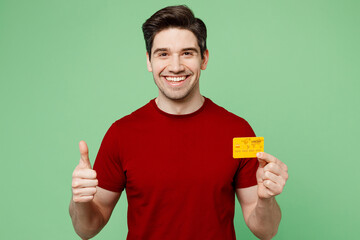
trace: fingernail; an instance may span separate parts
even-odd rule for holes
[[[259,152],[255,155],[259,158],[261,157],[261,153]]]

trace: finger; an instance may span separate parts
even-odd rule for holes
[[[74,179],[73,179],[72,183],[72,187],[75,188],[94,187],[96,187],[98,184],[98,180],[96,179],[88,179],[76,178]]]
[[[287,173],[288,172],[288,168],[286,164],[279,160],[278,160],[282,169]]]
[[[268,171],[267,170],[264,174],[263,179],[263,181],[265,181],[269,180],[278,185],[282,188],[285,186],[286,180],[281,176],[276,175]]]
[[[271,197],[273,197],[277,195],[277,194],[267,188],[266,189],[266,193]]]
[[[86,169],[88,168],[84,169],[80,168],[81,169],[76,169],[73,173],[73,178],[91,179],[96,179],[96,177],[97,175],[95,170],[91,169]]]
[[[72,191],[74,196],[91,196],[95,194],[97,190],[96,191],[96,187],[90,187],[86,188],[78,188],[72,189]]]
[[[73,201],[77,203],[91,202],[89,201],[93,200],[94,196],[92,195],[90,196],[73,196]]]
[[[268,178],[270,179],[284,187],[285,184],[288,178],[288,173],[285,171],[278,165],[274,163],[269,163],[263,168],[264,172],[263,176],[267,176],[267,177],[271,176],[273,176],[273,178]],[[266,177],[262,177],[265,179]]]
[[[88,149],[87,145],[85,141],[81,141],[79,142],[79,146],[80,156],[81,156],[79,165],[81,165],[81,167],[87,168],[91,168],[91,164],[88,155]]]
[[[278,164],[283,170],[287,172],[288,170],[287,166],[281,161],[272,155],[264,152],[258,152],[257,155],[257,157],[260,163],[263,161],[267,163],[271,163],[272,162]]]
[[[277,175],[281,175],[284,171],[278,164],[274,163],[269,163],[264,167],[264,171],[269,171]]]
[[[277,158],[267,153],[263,152],[258,152],[256,155],[259,160],[262,160],[268,163],[272,162],[276,163],[278,160]]]
[[[275,195],[277,195],[281,193],[283,188],[278,184],[277,184],[270,180],[265,180],[263,183],[263,184],[269,191]]]

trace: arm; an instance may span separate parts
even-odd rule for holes
[[[106,225],[117,202],[120,197],[121,193],[109,191],[98,187],[98,181],[96,177],[96,173],[92,168],[88,156],[88,149],[85,142],[81,141],[79,147],[81,156],[80,161],[73,173],[72,180],[72,198],[70,203],[69,210],[73,225],[76,232],[82,239],[88,239],[94,236]]]
[[[258,153],[259,167],[256,174],[258,185],[253,187],[236,189],[236,194],[242,208],[244,218],[247,225],[254,235],[261,239],[270,239],[276,235],[281,219],[281,211],[275,199],[275,196],[280,194],[282,191],[288,178],[288,169],[286,165],[272,155],[265,153]]]
[[[75,202],[73,197],[71,200],[69,210],[73,225],[76,232],[82,239],[88,239],[96,235],[106,225],[117,202],[120,197],[121,193],[109,191],[98,187],[96,193],[92,201],[86,202]]]
[[[276,235],[280,222],[281,218],[281,214],[280,209],[274,197],[267,199],[263,199],[259,198],[257,193],[258,187],[256,186],[246,188],[240,188],[236,189],[236,194],[239,201],[241,205],[244,218],[247,225],[253,234],[260,239],[270,239]]]

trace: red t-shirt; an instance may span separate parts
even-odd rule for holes
[[[154,100],[129,115],[124,117],[112,124],[105,136],[100,148],[94,165],[99,183],[99,187],[112,191],[121,192],[125,187],[128,203],[128,240],[140,239],[145,240],[192,240],[197,239],[232,240],[236,238],[233,224],[235,201],[235,188],[246,188],[257,184],[256,177],[258,162],[256,158],[250,159],[233,159],[232,154],[232,142],[234,137],[251,137],[256,136],[249,124],[243,119],[214,104],[210,99],[206,98],[203,106],[194,113],[183,115],[174,115],[166,113],[159,109]]]

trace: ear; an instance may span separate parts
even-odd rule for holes
[[[201,70],[205,70],[207,68],[207,64],[209,59],[209,51],[207,50],[206,49],[203,55],[201,66]]]
[[[146,52],[147,62],[147,68],[149,72],[152,72],[152,68],[149,56],[148,52]]]

